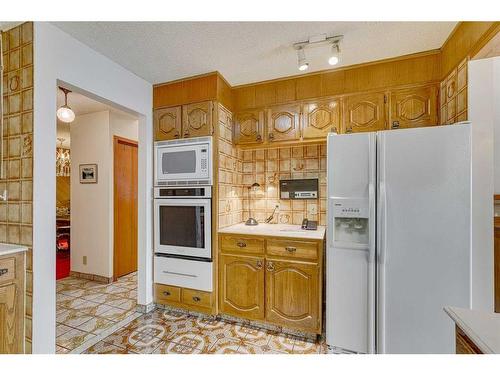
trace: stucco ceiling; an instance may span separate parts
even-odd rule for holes
[[[218,70],[232,86],[298,74],[296,53],[291,46],[295,42],[306,40],[311,36],[320,34],[343,35],[341,63],[337,67],[372,61],[439,48],[455,26],[457,22],[54,22],[56,26],[151,83],[159,83]],[[332,68],[327,62],[329,46],[322,46],[305,50],[310,64],[309,72]]]

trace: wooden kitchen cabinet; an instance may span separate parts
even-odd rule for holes
[[[467,120],[468,115],[467,114],[468,98],[467,93],[467,69],[468,57],[459,63],[457,67],[452,70],[448,75],[440,84],[440,104],[440,124],[452,124],[456,122]]]
[[[175,107],[156,109],[153,116],[154,130],[154,137],[155,141],[169,140],[181,138],[182,124],[182,115],[181,117],[182,109],[181,105]]]
[[[0,257],[0,354],[15,354],[24,352],[24,312],[25,300],[24,296],[25,274],[25,252],[12,254]]]
[[[324,100],[305,103],[303,106],[302,123],[302,134],[304,139],[326,138],[329,132],[334,132],[338,133],[340,130],[340,103],[338,99],[333,99],[329,100]]]
[[[266,320],[270,322],[294,328],[316,330],[320,325],[319,319],[320,301],[320,287],[319,266],[316,264],[266,259]]]
[[[377,92],[375,93],[371,93],[358,95],[354,95],[346,97],[344,103],[344,108],[343,133],[369,132],[383,130],[387,128],[386,119],[387,119],[386,96],[384,92]]]
[[[323,256],[323,240],[308,240],[276,236],[246,235],[225,233],[219,235],[219,255],[218,278],[219,312],[235,317],[263,322],[309,333],[320,334],[322,329],[322,317],[321,308],[322,304]]]
[[[293,104],[291,105],[284,105],[272,107],[267,110],[267,138],[269,142],[291,141],[300,139],[300,104]]]
[[[205,102],[189,104],[182,106],[182,134],[183,138],[187,138],[205,136],[213,135],[213,122],[212,118],[213,108],[213,104],[210,100]]]
[[[234,114],[234,144],[258,144],[263,142],[264,134],[264,121],[265,117],[264,110],[255,110],[251,111],[247,111]]]
[[[426,126],[438,124],[438,115],[437,111],[438,101],[438,89],[436,85],[405,89],[391,91],[390,96],[390,125],[392,129],[403,128],[409,128]]]
[[[261,257],[254,257],[225,255],[221,255],[219,259],[220,260],[219,283],[219,308],[220,312],[225,313],[247,319],[263,319],[265,314],[264,305],[264,259]]]

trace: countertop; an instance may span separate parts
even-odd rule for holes
[[[314,231],[310,230],[303,230],[300,225],[280,224],[270,224],[260,223],[256,226],[247,226],[243,223],[233,225],[218,230],[219,233],[236,234],[244,235],[245,234],[250,235],[273,236],[289,238],[311,239],[316,240],[320,240],[324,239],[325,233],[325,226],[318,226],[317,230]]]
[[[500,354],[500,313],[488,312],[455,307],[445,307],[444,310],[456,324],[477,346],[484,354]]]
[[[20,252],[27,251],[28,249],[26,246],[13,244],[0,243],[0,256],[17,253]]]

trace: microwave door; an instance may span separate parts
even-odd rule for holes
[[[210,199],[198,199],[194,200],[174,199],[159,199],[155,201],[155,252],[170,255],[211,259],[211,226]]]
[[[203,146],[198,145],[194,146],[158,147],[157,152],[156,159],[157,177],[162,180],[179,180],[202,179],[206,179],[209,177],[207,168],[202,168],[202,152],[208,152],[207,151],[205,146],[205,151],[202,150]]]

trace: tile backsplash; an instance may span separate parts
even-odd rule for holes
[[[249,150],[242,151],[242,178],[244,194],[242,198],[243,204],[243,215],[244,219],[248,218],[250,209],[252,216],[260,222],[264,222],[266,218],[270,216],[277,204],[279,206],[272,223],[289,224],[300,224],[304,218],[317,221],[323,226],[326,222],[326,144],[309,145]],[[279,179],[302,179],[305,178],[319,178],[319,199],[298,200],[279,199]],[[259,184],[259,188],[247,190],[255,182]],[[250,192],[250,199],[247,198]]]
[[[279,205],[272,223],[292,224],[300,224],[304,218],[319,221],[320,225],[326,225],[326,143],[310,145],[301,145],[282,147],[274,147],[243,150],[232,145],[231,114],[222,107],[219,107],[219,125],[218,152],[219,160],[218,177],[219,183],[218,220],[220,228],[239,223],[245,221],[249,216],[249,207],[254,218],[260,222],[264,222],[272,213],[276,205]],[[293,200],[279,199],[279,179],[301,179],[304,178],[319,178],[319,199]],[[261,186],[256,189],[248,189],[255,181]],[[250,193],[251,200],[247,199]]]

